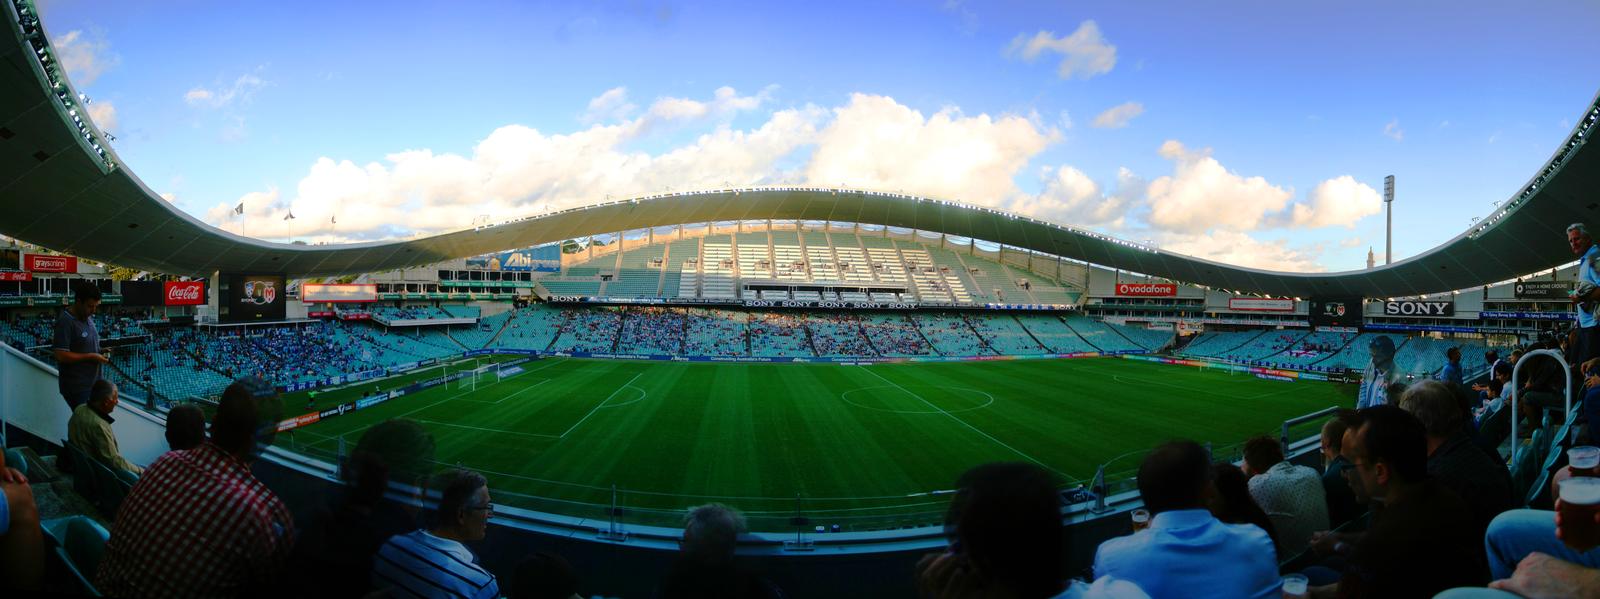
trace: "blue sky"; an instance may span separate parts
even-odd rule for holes
[[[1397,175],[1396,255],[1406,257],[1451,238],[1519,189],[1565,137],[1598,88],[1588,58],[1600,53],[1595,2],[1483,3],[1081,2],[700,3],[690,2],[250,3],[49,1],[41,6],[48,29],[127,166],[178,207],[235,232],[242,223],[227,212],[243,200],[250,236],[332,241],[403,236],[466,227],[480,214],[495,221],[617,197],[736,184],[800,182],[905,191],[1004,208],[1219,260],[1290,270],[1347,270],[1363,266],[1368,246],[1382,250],[1383,218],[1375,203],[1385,174]]]

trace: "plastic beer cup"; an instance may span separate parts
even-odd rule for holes
[[[1148,510],[1142,508],[1131,511],[1132,525],[1134,532],[1138,532],[1148,528],[1150,522],[1151,516]]]
[[[1595,521],[1596,512],[1600,510],[1600,478],[1584,477],[1575,477],[1561,482],[1559,491],[1561,502],[1560,517],[1561,525],[1559,530],[1562,538],[1566,545],[1576,551],[1585,552],[1600,545],[1600,528]]]
[[[1578,446],[1568,450],[1568,458],[1573,476],[1594,477],[1600,476],[1600,447],[1590,446]]]
[[[1282,592],[1284,597],[1304,598],[1308,596],[1309,579],[1305,575],[1299,574],[1290,574],[1282,577]]]

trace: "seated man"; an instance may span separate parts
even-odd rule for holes
[[[1415,417],[1425,427],[1428,453],[1427,474],[1466,501],[1473,514],[1473,537],[1481,537],[1494,517],[1512,507],[1514,503],[1511,477],[1504,461],[1496,459],[1472,443],[1464,425],[1464,415],[1459,408],[1456,395],[1452,389],[1437,381],[1423,381],[1409,388],[1400,400],[1400,407]]]
[[[409,596],[432,598],[492,599],[499,596],[500,590],[495,576],[477,562],[477,558],[462,542],[482,540],[486,535],[488,521],[493,512],[486,481],[482,475],[464,470],[450,470],[436,477],[430,487],[440,492],[431,527],[391,537],[380,549],[373,561],[373,585],[392,597]]]
[[[715,597],[762,598],[778,598],[784,595],[767,581],[743,569],[734,561],[738,534],[745,530],[745,521],[741,514],[726,505],[714,503],[692,508],[686,516],[679,558],[669,570],[657,590],[657,599],[679,599]]]
[[[1128,582],[1105,578],[1095,588],[1079,582],[1063,591],[1066,574],[1066,534],[1061,515],[1062,502],[1055,476],[1035,464],[1018,462],[985,464],[966,471],[957,482],[958,491],[950,505],[945,519],[951,542],[945,552],[926,555],[918,564],[917,584],[924,596],[939,597],[960,596],[963,590],[974,596],[1023,598],[1134,597],[1144,596]]]
[[[1199,590],[1233,590],[1241,597],[1270,598],[1280,597],[1277,558],[1272,539],[1259,527],[1247,524],[1223,524],[1206,509],[1207,501],[1215,491],[1209,455],[1203,447],[1192,441],[1177,441],[1160,446],[1143,461],[1136,478],[1145,506],[1153,515],[1148,528],[1135,534],[1107,540],[1099,546],[1094,562],[1095,577],[1110,576],[1131,582],[1154,598],[1193,596]]]
[[[143,469],[126,460],[121,454],[111,425],[114,421],[111,415],[119,400],[119,389],[107,379],[98,379],[92,385],[87,403],[77,406],[68,422],[68,442],[93,458],[111,468],[141,474]]]
[[[1344,472],[1352,466],[1340,454],[1343,436],[1346,430],[1345,422],[1337,417],[1329,419],[1324,425],[1321,432],[1321,451],[1324,459],[1325,469],[1322,475],[1322,484],[1327,502],[1330,528],[1339,528],[1365,511],[1357,503]]]
[[[38,510],[26,477],[14,468],[8,467],[4,457],[4,452],[0,452],[0,589],[12,589],[25,591],[37,589],[45,572],[44,545]]]
[[[1472,515],[1466,503],[1442,485],[1426,476],[1427,444],[1425,426],[1399,407],[1384,405],[1345,414],[1347,430],[1342,443],[1342,454],[1353,466],[1348,476],[1358,500],[1383,506],[1374,515],[1371,528],[1366,533],[1319,536],[1319,544],[1328,543],[1334,552],[1348,555],[1348,560],[1336,583],[1311,588],[1311,597],[1429,597],[1443,590],[1486,582],[1486,573],[1477,568],[1476,539],[1471,530]]]
[[[181,404],[170,409],[168,413],[165,437],[171,450],[186,450],[195,448],[206,439],[206,435],[204,415],[201,409],[193,404]]]
[[[108,596],[238,596],[265,592],[280,576],[279,569],[294,539],[292,518],[283,502],[251,474],[250,467],[260,449],[272,444],[281,412],[275,387],[258,377],[236,381],[224,391],[213,420],[212,439],[191,450],[167,452],[152,463],[120,507],[99,569],[96,586]]]
[[[1256,502],[1273,520],[1277,527],[1284,556],[1296,555],[1306,550],[1314,532],[1329,528],[1328,505],[1320,477],[1314,468],[1294,465],[1285,460],[1279,441],[1267,435],[1247,440],[1244,447],[1244,472],[1249,478],[1248,485],[1250,493]]]

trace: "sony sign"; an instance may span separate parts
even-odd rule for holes
[[[1437,316],[1444,317],[1453,316],[1454,312],[1453,301],[1393,301],[1385,303],[1384,312],[1385,316]]]

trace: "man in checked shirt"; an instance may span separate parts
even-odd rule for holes
[[[111,597],[190,597],[245,596],[266,593],[288,554],[294,537],[292,518],[282,502],[250,473],[250,465],[260,449],[272,443],[281,411],[276,390],[264,380],[252,377],[235,381],[224,392],[212,424],[211,438],[194,449],[168,452],[151,464],[127,497],[118,512],[97,578],[98,590]]]

